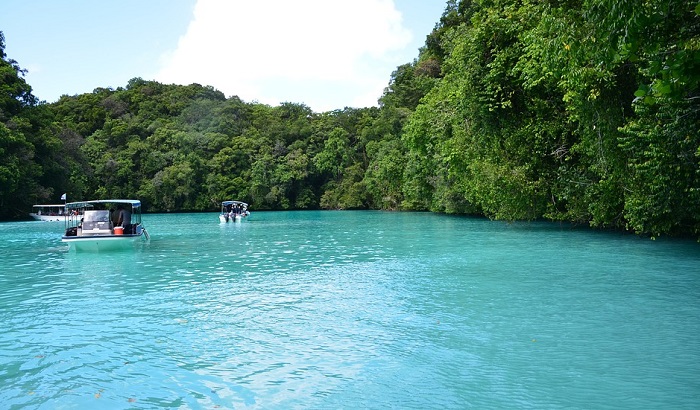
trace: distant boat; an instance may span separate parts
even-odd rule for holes
[[[37,205],[33,205],[32,211],[29,215],[33,218],[38,221],[52,221],[50,222],[64,221],[65,211],[65,204],[39,204]]]
[[[139,200],[119,199],[108,199],[66,203],[66,230],[62,238],[62,242],[69,244],[70,249],[85,251],[102,251],[128,248],[144,238],[150,239],[148,233],[142,224],[141,215],[141,204]]]
[[[235,222],[239,222],[248,217],[250,214],[247,203],[239,201],[223,201],[221,205],[221,212],[219,216],[220,223]]]

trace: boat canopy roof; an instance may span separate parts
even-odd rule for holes
[[[242,205],[246,207],[248,207],[248,204],[244,202],[240,201],[223,201],[222,204],[222,206],[233,205]]]
[[[33,205],[34,208],[41,208],[45,207],[47,208],[51,207],[62,208],[67,205],[65,204],[36,204],[38,205]]]
[[[73,202],[65,204],[66,209],[74,209],[94,207],[94,205],[101,204],[129,204],[133,208],[140,208],[141,204],[140,200],[122,199],[107,199],[103,200],[93,200],[87,201]]]

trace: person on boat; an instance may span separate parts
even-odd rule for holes
[[[109,212],[110,216],[110,221],[112,225],[112,227],[117,226],[117,222],[119,217],[119,214],[114,208],[110,208]]]
[[[118,218],[116,226],[120,226],[124,228],[124,233],[129,233],[131,222],[131,213],[121,205],[118,205],[117,209],[118,213]]]

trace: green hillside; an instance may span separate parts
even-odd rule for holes
[[[0,220],[24,218],[33,203],[55,202],[65,192],[70,200],[111,197],[140,198],[149,212],[216,211],[221,200],[238,199],[251,203],[251,209],[369,209],[412,210],[481,215],[500,220],[559,220],[625,230],[648,236],[673,235],[700,237],[700,3],[675,0],[665,2],[613,1],[451,1],[414,61],[395,68],[377,108],[344,108],[319,114],[302,104],[290,102],[273,107],[226,96],[209,85],[168,85],[135,77],[121,89],[99,88],[88,94],[65,96],[53,104],[37,101],[19,63],[5,54],[5,40],[0,31]]]

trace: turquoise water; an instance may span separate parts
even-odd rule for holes
[[[0,407],[12,409],[174,408],[183,409],[243,408],[276,409],[304,408],[443,409],[483,408],[580,409],[700,408],[700,244],[693,241],[650,240],[547,223],[505,223],[460,217],[416,213],[330,212],[253,212],[250,221],[220,226],[216,214],[143,215],[152,240],[131,251],[94,254],[69,252],[60,241],[62,223],[0,223]]]

